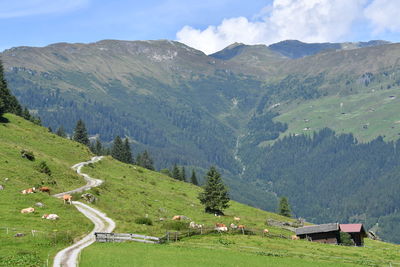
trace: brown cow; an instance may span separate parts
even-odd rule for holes
[[[236,223],[237,223],[241,220],[240,217],[235,217],[233,218]]]
[[[22,194],[31,194],[36,192],[36,190],[34,186],[33,188],[29,188],[21,191]]]
[[[30,207],[28,208],[23,209],[22,208],[21,213],[32,213],[36,210],[34,208]]]
[[[72,196],[68,194],[64,194],[66,195],[63,195],[64,204],[68,203],[71,204],[72,204]]]
[[[39,190],[41,192],[45,192],[49,194],[50,196],[50,188],[48,187],[42,186],[44,187],[40,187]]]
[[[177,221],[181,220],[181,216],[180,215],[177,215],[173,216],[172,220],[176,220]]]
[[[227,232],[228,230],[228,229],[225,224],[221,223],[216,223],[215,226],[215,230],[219,232]]]
[[[238,229],[244,229],[246,227],[243,225],[238,225]]]

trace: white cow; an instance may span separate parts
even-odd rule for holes
[[[59,216],[55,214],[45,214],[41,217],[44,219],[52,220],[56,220],[59,219]]]

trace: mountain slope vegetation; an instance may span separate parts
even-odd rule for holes
[[[280,160],[276,165],[286,168],[291,155],[283,150],[284,157],[280,157],[279,150],[269,146],[291,135],[300,135],[302,139],[327,127],[331,128],[338,134],[352,134],[359,142],[368,143],[381,136],[386,143],[399,139],[398,94],[400,86],[399,58],[400,45],[374,41],[368,43],[310,44],[288,41],[271,46],[235,44],[211,56],[176,42],[166,41],[143,41],[139,42],[106,40],[90,44],[56,44],[41,48],[21,47],[8,50],[1,54],[10,88],[20,101],[41,118],[44,124],[54,129],[63,125],[70,134],[77,120],[83,118],[91,135],[99,135],[102,141],[109,142],[117,135],[131,139],[135,152],[148,149],[154,158],[157,169],[169,167],[175,164],[196,168],[201,173],[211,165],[217,165],[231,189],[233,199],[267,210],[275,210],[278,196],[292,192],[294,212],[299,216],[306,216],[316,223],[337,217],[319,217],[319,208],[312,206],[307,212],[301,209],[301,192],[294,190],[297,177],[295,172],[282,173],[274,178],[291,185],[287,190],[270,189],[270,173],[276,170],[263,167],[271,149]],[[313,168],[313,162],[307,161],[313,177],[335,172],[337,158],[319,154],[313,160],[317,166],[325,163],[326,169]],[[379,209],[373,220],[365,221],[370,228],[383,217],[393,232],[382,231],[383,238],[389,238],[398,231],[391,227],[396,220],[392,211]],[[353,201],[358,203],[359,214],[344,213],[340,218],[349,221],[362,213],[364,195],[357,194]],[[382,192],[391,186],[398,187],[395,183],[385,183],[384,175],[375,177],[379,180],[377,191]],[[358,180],[358,172],[343,170],[344,181]],[[373,200],[393,201],[394,205],[399,205],[396,199],[373,195]],[[330,176],[327,183],[339,191],[338,184],[334,183],[336,176]],[[350,208],[347,201],[336,206],[339,212]],[[323,151],[323,144],[317,141],[318,151]],[[358,146],[350,146],[351,153],[356,153]],[[368,153],[381,153],[377,147]],[[387,153],[384,160],[391,161]]]

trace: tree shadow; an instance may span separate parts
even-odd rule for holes
[[[0,116],[0,123],[9,123],[10,122],[7,118],[3,117]]]

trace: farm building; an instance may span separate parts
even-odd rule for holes
[[[299,228],[296,229],[296,235],[302,239],[306,239],[315,242],[335,244],[338,244],[340,241],[340,233],[339,224],[337,223],[331,223],[327,224],[323,224],[319,225],[307,226]]]
[[[334,244],[338,244],[341,242],[340,237],[340,232],[345,232],[350,234],[351,238],[356,246],[362,246],[364,237],[368,237],[362,224],[348,224],[328,223],[330,224],[325,224],[309,226],[302,227],[296,229],[296,235],[302,239],[306,239],[315,242]]]
[[[367,234],[363,226],[363,224],[341,224],[339,225],[341,233],[342,232],[344,232],[349,233],[353,241],[356,246],[363,246],[363,241],[364,237],[367,237]]]

